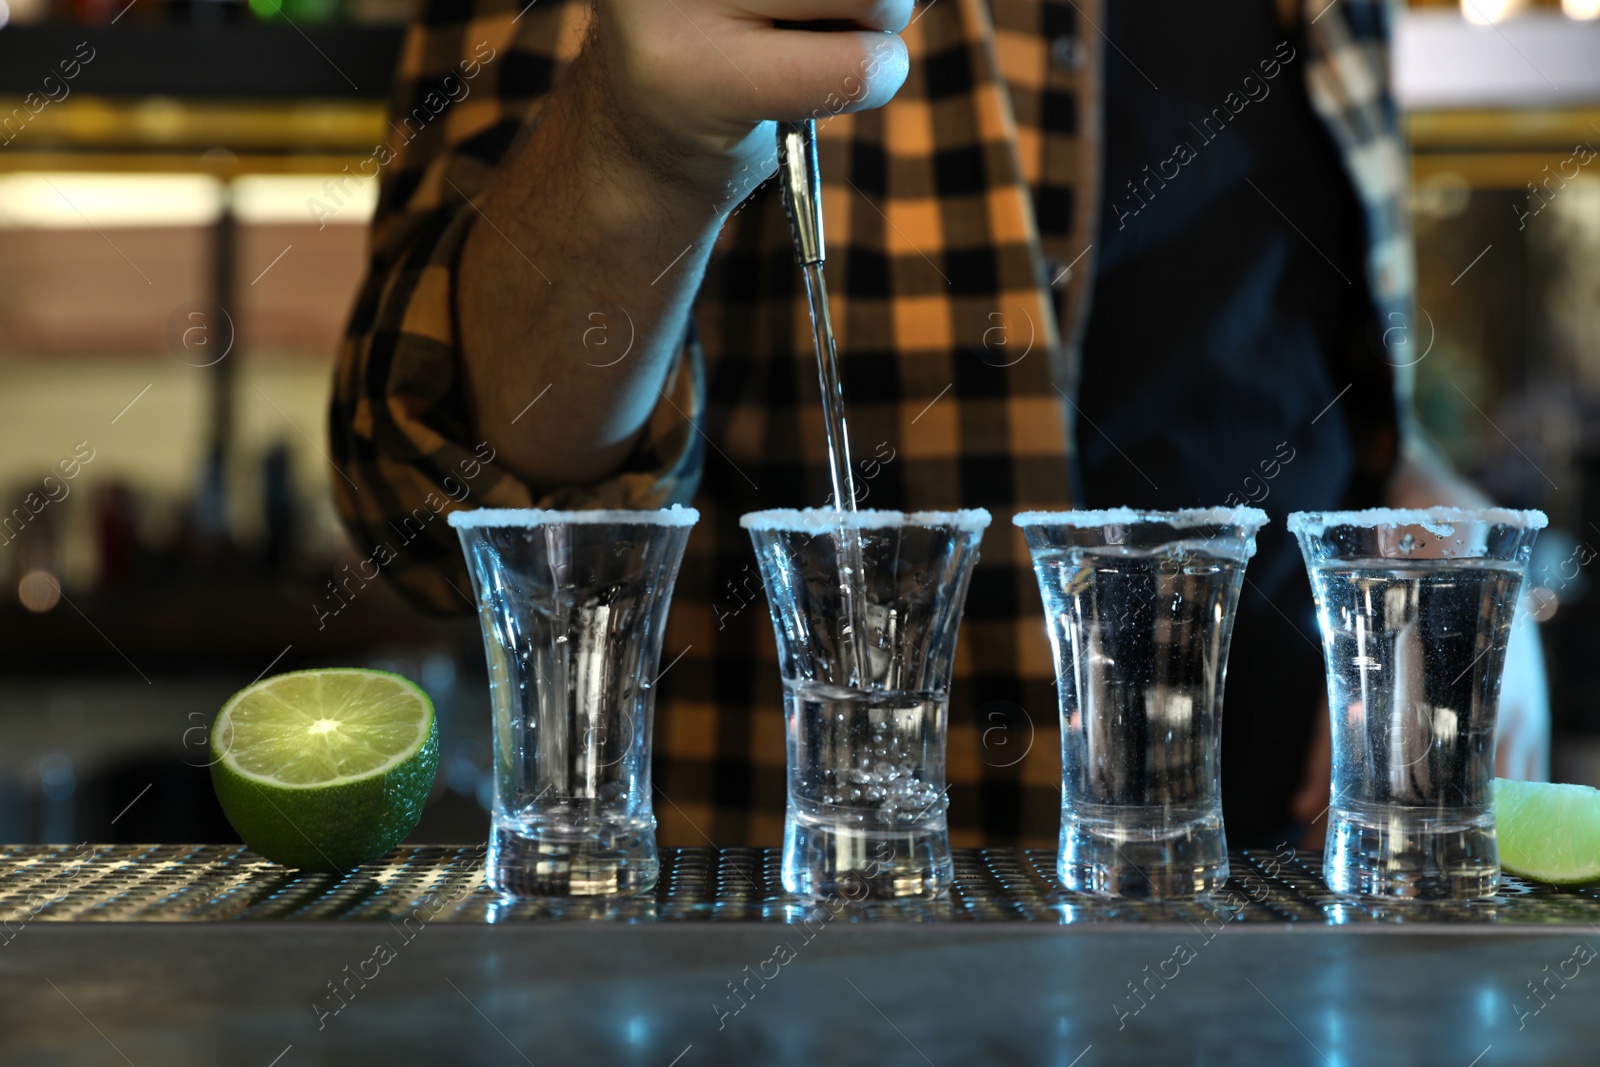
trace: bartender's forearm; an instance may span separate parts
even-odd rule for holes
[[[735,204],[716,205],[715,174],[674,172],[645,157],[613,115],[601,59],[588,47],[549,99],[540,122],[503,163],[463,250],[458,279],[462,356],[476,433],[493,443],[506,465],[534,486],[542,488],[590,483],[614,471],[626,457],[656,403],[672,358],[686,336],[690,310],[722,219]]]

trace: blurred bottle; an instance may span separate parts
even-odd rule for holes
[[[244,0],[164,0],[165,20],[171,23],[188,24],[203,27],[213,27],[241,23],[249,20]],[[138,0],[141,5],[148,0]]]
[[[192,542],[190,549],[194,554],[194,560],[203,570],[231,557],[233,541],[229,517],[229,491],[225,453],[213,445],[202,463],[192,507]]]
[[[344,0],[249,0],[249,8],[262,21],[286,21],[298,25],[329,23],[342,19],[344,12]]]
[[[38,766],[39,798],[40,803],[38,841],[42,843],[69,843],[76,840],[74,801],[77,785],[74,763],[70,755],[64,752],[51,752],[40,758]]]
[[[117,14],[121,6],[126,4],[128,0],[98,0],[71,0],[73,21],[80,25],[94,27],[107,26]]]
[[[99,553],[99,571],[102,583],[111,584],[128,579],[133,571],[137,538],[135,508],[132,492],[125,483],[114,481],[102,487],[97,502],[96,522]]]
[[[14,11],[18,4],[30,3],[44,6],[48,13],[40,17],[58,21],[69,20],[83,26],[99,28],[115,23],[119,27],[137,23],[154,23],[169,18],[168,8],[172,6],[171,0],[3,0],[12,4]]]
[[[265,535],[263,556],[268,566],[274,570],[281,569],[292,557],[294,548],[295,514],[292,480],[291,452],[286,443],[279,441],[268,450],[263,459],[262,470],[263,511]]]

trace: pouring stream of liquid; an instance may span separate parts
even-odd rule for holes
[[[873,678],[868,639],[866,586],[860,529],[845,519],[845,512],[855,513],[856,501],[837,352],[822,264],[826,257],[815,121],[778,124],[781,185],[798,261],[804,272],[823,406],[834,507],[839,516],[836,532],[836,556],[839,573],[841,605],[844,615],[839,652],[843,674],[852,688],[870,688]]]
[[[804,264],[804,270],[818,366],[834,506],[840,513],[856,511],[856,499],[841,379],[822,263]],[[845,615],[844,642],[850,657],[846,673],[852,688],[870,688],[872,677],[865,606],[865,577],[859,529],[841,520],[837,532],[840,572],[840,592]]]

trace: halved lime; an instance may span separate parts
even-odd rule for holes
[[[339,668],[292,672],[264,679],[235,694],[219,712],[211,735],[212,781],[226,816],[249,847],[268,859],[291,867],[342,872],[375,859],[392,849],[416,826],[439,764],[437,723],[431,701],[423,690],[399,675],[373,670]]]
[[[1585,786],[1495,779],[1495,816],[1501,864],[1506,872],[1532,880],[1561,885],[1580,884],[1600,880],[1600,790]]]

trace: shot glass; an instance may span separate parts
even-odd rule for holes
[[[1444,510],[1293,513],[1289,518],[1312,581],[1325,658],[1332,742],[1332,782],[1325,856],[1325,880],[1334,892],[1404,898],[1473,898],[1495,895],[1501,877],[1491,794],[1496,721],[1505,653],[1534,540],[1547,518],[1540,511]]]
[[[1057,866],[1060,879],[1069,890],[1130,898],[1184,898],[1219,890],[1230,875],[1220,796],[1220,730],[1227,655],[1244,571],[1267,515],[1255,508],[1166,511],[1023,512],[1013,520],[1025,533],[1042,597],[1057,675],[1062,739],[1062,820]]]
[[[954,881],[947,825],[945,766],[950,669],[961,615],[982,532],[991,521],[987,511],[921,512],[808,510],[755,512],[740,519],[752,537],[773,620],[784,691],[788,789],[782,869],[783,887],[796,895],[850,900],[936,896]]]
[[[516,897],[555,897],[642,893],[654,886],[660,873],[651,792],[651,749],[654,690],[670,596],[697,511],[676,507],[659,511],[469,510],[450,514],[470,567],[487,657],[493,718],[494,795],[486,880],[501,894]]]

